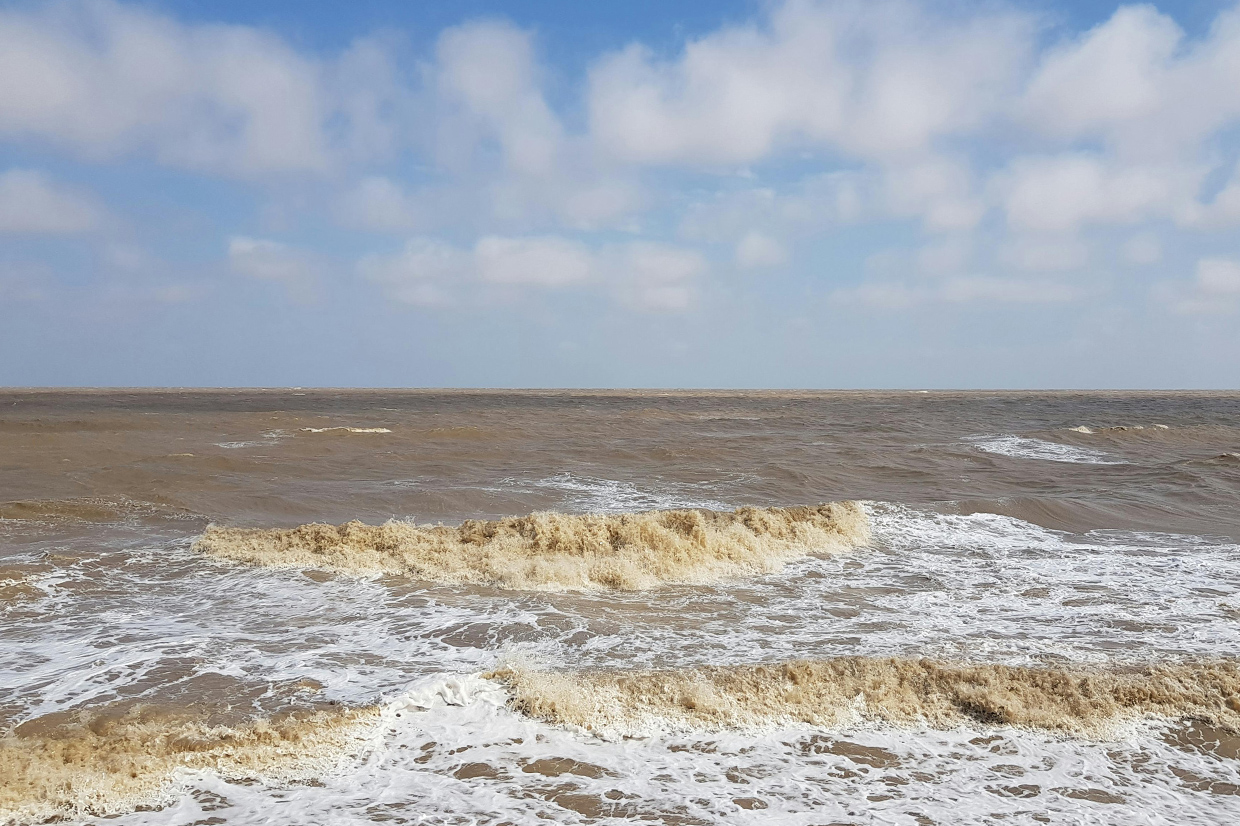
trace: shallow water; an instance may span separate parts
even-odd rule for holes
[[[291,711],[378,706],[380,716],[350,746],[265,773],[171,762],[156,797],[112,805],[122,823],[258,822],[345,823],[664,822],[697,823],[1230,823],[1240,819],[1240,766],[1235,735],[1204,720],[1132,715],[1101,736],[1016,727],[991,720],[896,725],[864,713],[818,728],[776,718],[749,730],[671,727],[625,738],[526,717],[511,705],[503,683],[474,676],[503,665],[552,672],[676,669],[854,656],[1109,670],[1234,658],[1240,635],[1240,394],[452,393],[376,391],[4,392],[0,396],[0,715],[10,756],[40,737],[71,737],[66,720],[118,714],[136,704],[234,730]],[[873,538],[861,548],[806,550],[764,572],[635,590],[553,591],[427,582],[407,573],[347,574],[310,567],[257,567],[216,559],[193,545],[209,524],[264,528],[391,518],[450,524],[544,511],[621,514],[675,508],[777,507],[862,500]]]

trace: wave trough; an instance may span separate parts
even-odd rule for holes
[[[253,529],[210,526],[194,546],[217,558],[265,566],[311,568],[351,574],[397,574],[442,583],[467,583],[525,590],[641,590],[667,584],[705,584],[740,576],[774,573],[786,562],[813,553],[834,553],[865,543],[869,537],[868,518],[859,502],[840,502],[813,506],[778,508],[743,507],[733,511],[687,509],[621,514],[568,514],[544,512],[492,521],[468,520],[458,527],[421,525],[395,520],[375,527],[354,521],[338,526],[315,523],[291,529]]]

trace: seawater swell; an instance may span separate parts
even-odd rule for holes
[[[0,739],[0,823],[42,822],[54,818],[115,814],[166,801],[178,770],[211,770],[228,779],[310,780],[330,770],[342,756],[362,750],[381,712],[377,707],[326,709],[288,713],[235,726],[211,725],[204,717],[185,710],[169,711],[139,705],[49,716],[32,721]]]
[[[70,499],[24,500],[0,502],[0,521],[53,523],[60,522],[103,523],[118,522],[127,519],[197,519],[198,515],[173,506],[118,497],[84,497]]]
[[[787,561],[813,553],[831,553],[866,543],[869,536],[868,517],[859,502],[840,502],[813,506],[778,508],[743,507],[731,512],[690,509],[620,514],[568,514],[544,512],[494,521],[468,520],[458,527],[421,525],[397,520],[374,526],[352,521],[343,525],[311,524],[291,529],[255,529],[209,526],[194,547],[214,557],[259,565],[313,568],[353,574],[402,574],[441,583],[469,583],[530,590],[639,590],[667,584],[703,584],[741,576],[777,572]]]
[[[1233,661],[1157,665],[1120,669],[1057,669],[984,664],[957,664],[924,659],[844,657],[763,665],[714,666],[672,670],[557,672],[504,668],[487,675],[508,685],[514,710],[545,722],[578,726],[605,736],[644,736],[664,730],[754,729],[780,725],[837,726],[866,720],[949,728],[968,722],[1034,728],[1078,735],[1104,735],[1117,724],[1143,716],[1200,719],[1234,732],[1240,731],[1240,663]]]

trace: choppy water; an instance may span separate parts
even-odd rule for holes
[[[0,771],[16,772],[32,750],[89,731],[99,773],[111,766],[106,724],[139,706],[233,730],[295,710],[378,707],[355,741],[292,771],[233,771],[174,758],[147,806],[114,805],[120,823],[837,823],[1230,823],[1240,821],[1240,738],[1216,721],[1136,715],[1102,735],[1013,726],[981,715],[941,724],[883,721],[861,712],[830,727],[780,719],[752,728],[672,726],[631,738],[533,719],[514,708],[503,682],[478,676],[506,664],[536,671],[664,670],[861,656],[1104,671],[1233,660],[1240,634],[1240,394],[584,393],[281,392],[47,393],[8,391],[0,394],[0,718]],[[542,511],[621,514],[676,508],[778,507],[845,500],[863,501],[873,536],[865,547],[804,555],[764,573],[636,590],[528,591],[483,584],[438,584],[406,574],[349,574],[221,561],[193,545],[208,524],[263,528],[395,518],[449,524]]]

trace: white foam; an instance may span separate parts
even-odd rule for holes
[[[1240,798],[1208,792],[1209,784],[1240,784],[1237,764],[1164,744],[1155,726],[1133,727],[1125,740],[1092,742],[982,726],[946,731],[887,728],[846,728],[829,732],[790,730],[762,734],[676,735],[610,741],[524,719],[491,700],[458,700],[452,689],[446,701],[437,693],[429,706],[390,704],[370,750],[309,787],[226,783],[207,771],[181,778],[186,793],[174,807],[116,818],[109,823],[181,826],[212,817],[231,823],[281,822],[358,824],[382,821],[421,823],[556,823],[659,821],[671,818],[714,824],[806,824],[827,822],[988,824],[998,822],[1034,823],[1033,814],[1053,822],[1214,824],[1240,818]]]
[[[206,771],[182,775],[185,792],[170,808],[125,816],[110,823],[182,826],[216,816],[227,822],[365,823],[384,818],[438,823],[484,821],[579,823],[589,818],[572,808],[593,800],[618,820],[678,815],[711,823],[917,822],[910,811],[942,824],[1029,823],[1032,812],[1056,822],[1219,823],[1240,820],[1240,798],[1206,791],[1210,782],[1240,784],[1240,763],[1167,746],[1155,728],[1134,729],[1118,742],[1099,743],[982,727],[943,732],[862,727],[825,734],[802,731],[710,736],[665,731],[652,739],[606,741],[524,719],[507,709],[502,688],[477,676],[503,658],[525,657],[547,668],[674,666],[858,654],[953,657],[1024,664],[1229,655],[1240,648],[1240,545],[1216,539],[1145,532],[1063,533],[997,514],[943,514],[927,508],[869,503],[874,547],[841,556],[805,559],[775,576],[710,588],[672,588],[658,594],[528,594],[424,585],[396,580],[310,579],[294,573],[213,564],[188,550],[189,538],[168,527],[103,528],[39,583],[48,595],[0,616],[0,701],[21,703],[16,721],[147,690],[174,668],[198,676],[222,674],[253,685],[315,679],[325,698],[358,705],[386,698],[371,748],[312,786],[228,783]],[[551,482],[584,504],[637,490],[578,476],[557,476]],[[532,768],[555,758],[599,768],[549,777]],[[50,541],[11,559],[37,562],[68,551]],[[877,765],[857,745],[892,754],[890,765]],[[766,809],[745,809],[735,802],[749,797]],[[1069,792],[1122,802],[1106,803],[1070,797]]]
[[[703,508],[715,510],[731,510],[734,506],[715,499],[701,496],[701,492],[710,491],[710,486],[678,484],[650,485],[641,488],[630,482],[579,475],[564,472],[545,478],[531,481],[508,479],[502,481],[515,487],[530,487],[556,490],[565,494],[564,508],[568,510],[605,513],[616,513],[679,508]]]
[[[323,433],[337,431],[343,431],[356,434],[385,434],[393,432],[389,429],[380,427],[332,426],[320,428],[306,427],[300,428],[300,432],[317,433]]]
[[[281,430],[273,430],[262,434],[262,438],[258,440],[249,440],[231,441],[215,443],[215,446],[226,449],[241,449],[253,447],[260,447],[271,446],[288,437],[288,432]]]
[[[1108,465],[1127,464],[1121,460],[1117,460],[1100,451],[1066,445],[1035,438],[1010,435],[973,437],[968,441],[979,449],[989,453],[1016,458],[1087,464]]]

